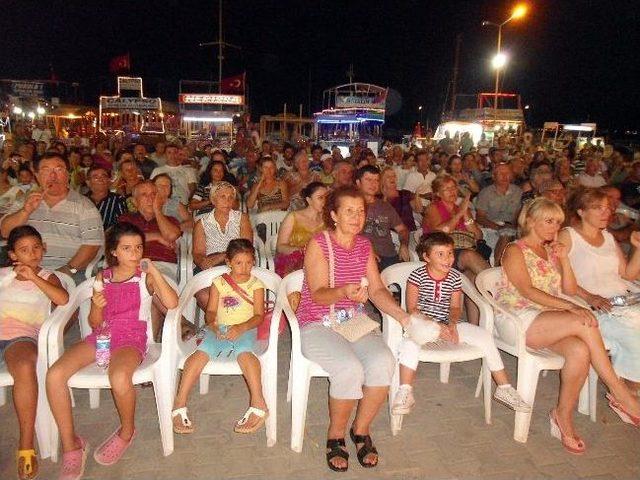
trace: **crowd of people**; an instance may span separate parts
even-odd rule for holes
[[[121,425],[93,454],[98,464],[115,464],[135,438],[133,372],[144,357],[147,338],[138,320],[152,322],[154,339],[158,340],[164,315],[178,300],[164,278],[178,278],[178,240],[186,231],[191,233],[194,272],[228,264],[232,271],[197,294],[197,303],[206,313],[207,335],[186,363],[173,412],[175,433],[187,434],[195,430],[187,410],[188,395],[205,364],[230,348],[246,376],[251,404],[233,430],[248,434],[260,428],[269,414],[260,385],[260,365],[253,353],[256,329],[264,317],[264,285],[250,273],[255,262],[252,214],[286,210],[275,245],[275,271],[282,277],[302,268],[305,274],[298,309],[303,354],[330,374],[327,464],[333,470],[346,471],[349,457],[344,438],[353,408],[358,410],[349,431],[363,467],[376,467],[379,458],[369,428],[385,399],[397,361],[400,365],[400,388],[392,406],[394,414],[407,415],[416,403],[412,388],[421,344],[407,336],[393,353],[374,329],[352,342],[328,326],[335,315],[349,318],[383,311],[408,328],[415,316],[434,325],[434,340],[470,343],[483,350],[497,385],[495,399],[518,411],[531,411],[509,381],[491,334],[479,327],[478,309],[461,292],[461,274],[472,280],[485,268],[502,265],[503,281],[495,300],[520,318],[529,348],[549,348],[565,357],[557,406],[550,414],[551,432],[570,453],[583,453],[587,447],[573,426],[572,413],[591,365],[606,386],[609,405],[625,422],[640,427],[640,306],[615,306],[611,298],[627,295],[640,275],[640,230],[636,208],[640,203],[640,162],[624,149],[610,152],[588,143],[578,151],[574,141],[555,151],[503,135],[492,145],[474,145],[467,137],[432,141],[420,148],[386,144],[377,153],[356,143],[345,158],[338,147],[328,150],[316,145],[275,144],[240,132],[229,152],[205,142],[112,145],[105,141],[71,147],[53,140],[6,141],[0,157],[0,234],[7,239],[0,276],[0,356],[15,379],[14,404],[19,421],[18,476],[33,479],[38,470],[34,447],[37,335],[50,303],[63,306],[69,298],[53,270],[69,275],[77,284],[96,275],[105,291],[94,291],[89,319],[94,333],[67,351],[47,372],[47,394],[63,443],[62,480],[82,477],[88,449],[86,441],[76,434],[68,394],[64,386],[71,375],[95,359],[96,331],[109,323],[113,337],[109,375]],[[425,263],[410,275],[404,312],[381,280],[381,270],[413,258]],[[104,254],[105,269],[88,269]],[[495,328],[504,328],[498,315]]]

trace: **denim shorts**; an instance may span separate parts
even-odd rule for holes
[[[0,363],[4,362],[4,353],[8,347],[16,343],[21,342],[30,342],[37,346],[37,340],[31,337],[23,336],[11,339],[7,340],[0,340]]]

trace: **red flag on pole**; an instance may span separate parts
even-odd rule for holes
[[[114,57],[110,61],[109,65],[109,69],[110,73],[115,74],[123,72],[127,72],[130,71],[131,65],[130,58],[130,54],[126,52],[126,54]]]
[[[245,73],[231,77],[223,78],[221,81],[221,92],[225,94],[244,94],[245,88]]]

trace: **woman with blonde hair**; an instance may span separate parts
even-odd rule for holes
[[[575,454],[582,454],[586,450],[585,441],[576,433],[573,423],[573,412],[581,389],[588,374],[590,366],[594,367],[600,378],[607,386],[620,411],[626,412],[630,418],[640,418],[640,403],[617,376],[609,360],[596,319],[589,309],[583,308],[566,297],[578,294],[578,287],[568,255],[567,247],[558,241],[558,232],[564,220],[564,213],[558,204],[543,197],[539,197],[526,204],[519,217],[518,221],[522,237],[506,247],[502,260],[503,284],[496,296],[496,301],[518,317],[526,334],[526,345],[534,349],[547,348],[563,356],[565,360],[561,373],[560,390],[557,405],[549,414],[551,435],[561,441],[566,451]],[[498,316],[496,326],[500,332],[501,324]]]

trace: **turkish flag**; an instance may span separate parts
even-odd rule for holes
[[[225,94],[244,94],[245,88],[245,80],[246,72],[236,76],[224,78],[221,81],[221,92]]]
[[[130,71],[131,65],[130,58],[130,54],[126,52],[126,54],[114,57],[110,60],[109,65],[109,69],[110,73],[115,74],[123,72],[127,72]]]

